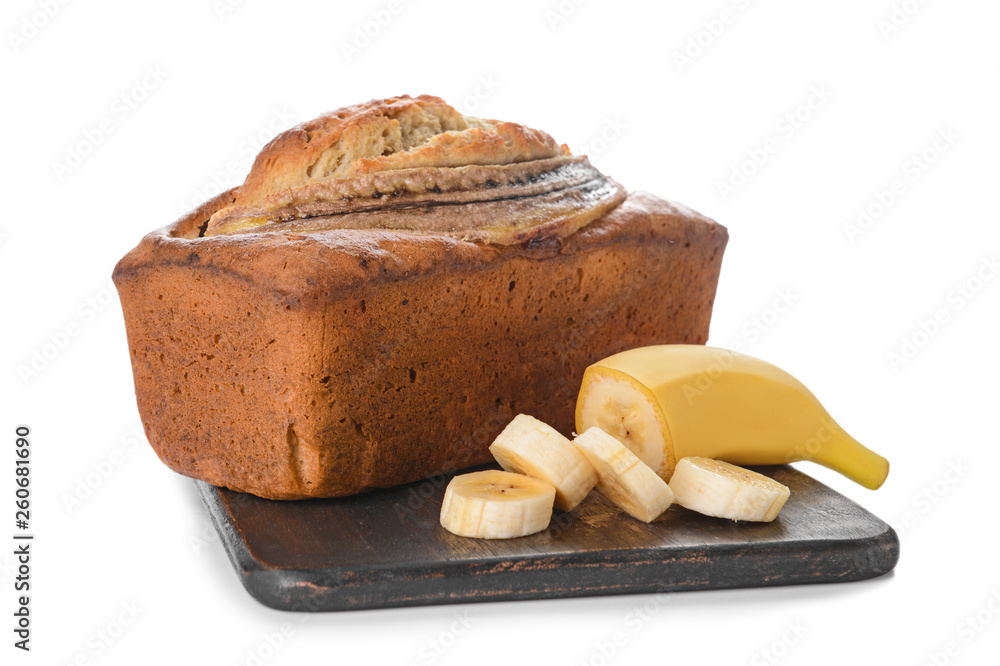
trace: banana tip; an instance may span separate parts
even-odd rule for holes
[[[890,463],[884,459],[884,466],[880,473],[868,480],[868,482],[861,484],[865,487],[871,490],[877,490],[883,485],[889,473]]]

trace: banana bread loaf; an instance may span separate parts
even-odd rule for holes
[[[125,316],[138,405],[148,439],[162,460],[177,472],[229,488],[275,499],[340,496],[395,485],[490,460],[488,445],[516,413],[530,413],[568,434],[573,429],[575,397],[586,366],[617,351],[654,343],[705,343],[727,233],[725,228],[682,206],[643,193],[630,194],[545,134],[515,124],[465,117],[435,97],[403,97],[348,107],[286,131],[262,150],[244,184],[207,202],[173,224],[150,233],[113,271]]]

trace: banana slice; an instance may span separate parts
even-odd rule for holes
[[[757,473],[726,462],[702,457],[685,457],[678,463],[669,484],[677,503],[686,508],[706,515],[736,520],[769,522],[774,520],[790,495],[789,488],[774,480]]]
[[[578,399],[576,420],[577,432],[583,432],[592,427],[597,427],[616,438],[665,481],[669,480],[675,464],[670,430],[654,398],[646,388],[630,377],[613,374],[600,374],[588,371]]]
[[[499,539],[525,536],[546,529],[551,519],[555,488],[550,484],[539,479],[499,470],[488,470],[455,476],[446,488],[440,516],[441,525],[455,535],[491,539]]]
[[[571,511],[582,501],[598,482],[598,477],[592,466],[570,441],[550,426],[527,414],[520,414],[513,419],[490,447],[490,452],[506,471],[522,474],[546,481],[555,487],[555,507],[565,511]]]
[[[669,486],[656,473],[620,442],[612,436],[596,427],[592,427],[572,441],[596,470],[599,478],[598,487],[613,503],[637,519],[648,523],[658,517],[673,501],[673,494]]]

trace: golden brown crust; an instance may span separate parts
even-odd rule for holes
[[[423,95],[413,98],[405,95],[346,107],[325,114],[281,133],[259,153],[244,184],[235,192],[237,205],[246,206],[260,205],[268,195],[332,178],[340,178],[386,170],[433,166],[448,167],[471,165],[507,164],[568,154],[568,150],[545,133],[512,123],[466,117],[438,97]]]
[[[198,229],[233,196],[229,192],[174,224],[149,235],[117,265],[114,276],[124,309],[139,407],[149,441],[165,463],[178,472],[222,486],[277,499],[340,496],[416,480],[440,472],[489,460],[488,444],[516,413],[528,412],[567,433],[572,430],[575,396],[585,367],[596,360],[631,347],[661,343],[705,343],[726,234],[725,228],[679,205],[640,193],[573,235],[524,245],[482,245],[444,236],[355,229],[198,237]]]

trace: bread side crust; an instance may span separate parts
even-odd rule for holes
[[[572,432],[575,397],[584,368],[596,360],[631,347],[662,343],[705,343],[727,233],[725,228],[682,206],[639,192],[608,214],[570,237],[517,246],[482,245],[440,236],[416,236],[377,230],[335,230],[303,234],[267,233],[197,238],[197,230],[215,210],[233,200],[229,191],[174,224],[151,233],[119,263],[114,275],[125,313],[140,411],[150,441],[163,461],[177,471],[219,485],[275,499],[340,496],[403,483],[489,460],[488,444],[517,412],[531,413],[566,433]]]

